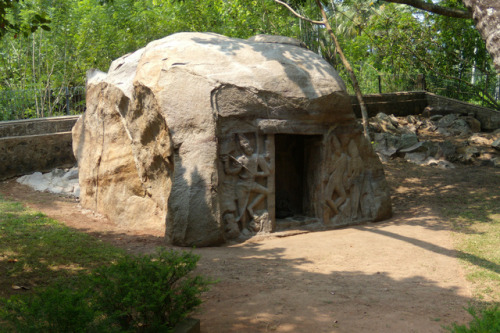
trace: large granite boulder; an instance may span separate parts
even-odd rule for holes
[[[328,228],[366,221],[380,220],[391,216],[390,198],[381,163],[369,144],[363,137],[354,116],[343,81],[328,63],[293,39],[274,36],[258,36],[248,40],[234,39],[211,33],[179,33],[150,43],[144,48],[115,60],[106,74],[96,71],[88,72],[87,95],[87,111],[78,121],[73,130],[73,145],[80,169],[81,205],[108,216],[117,223],[134,229],[165,228],[167,242],[184,246],[204,246],[215,245],[232,238],[247,237],[259,232],[272,232],[283,219],[309,220]]]

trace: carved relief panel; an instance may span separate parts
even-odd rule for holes
[[[219,173],[220,178],[219,185],[221,215],[225,230],[226,238],[230,239],[238,237],[241,233],[246,236],[260,232],[272,232],[274,227],[274,137],[270,135],[260,135],[256,133],[236,133],[220,139],[220,147],[219,168],[224,171]]]
[[[360,154],[360,145],[361,135],[357,133],[336,133],[333,131],[327,135],[325,170],[323,181],[324,183],[324,201],[323,220],[326,225],[342,225],[358,221],[365,221],[374,218],[372,210],[373,204],[373,194],[371,174],[367,169],[363,160]]]

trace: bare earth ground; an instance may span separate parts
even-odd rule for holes
[[[256,237],[244,243],[194,250],[201,255],[198,272],[219,280],[204,297],[204,304],[195,316],[201,319],[201,332],[442,332],[442,326],[456,321],[462,323],[470,319],[464,308],[472,301],[471,288],[457,259],[449,223],[441,215],[440,205],[461,205],[463,198],[473,191],[488,193],[488,189],[500,186],[500,170],[490,167],[456,165],[456,169],[447,170],[416,166],[400,160],[385,163],[386,174],[392,190],[394,217],[386,221],[329,231],[292,234],[286,237],[268,236]],[[107,219],[82,210],[74,199],[34,191],[11,180],[0,184],[0,192],[7,197],[25,202],[29,206],[71,226],[135,253],[150,253],[163,244],[161,231],[147,230],[136,232],[117,228]]]

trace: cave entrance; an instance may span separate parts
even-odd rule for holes
[[[295,221],[300,224],[303,223],[309,223],[313,220],[317,221],[316,210],[316,205],[318,201],[316,198],[320,183],[320,154],[322,135],[303,135],[275,134],[275,213],[278,230],[284,219],[290,221]]]

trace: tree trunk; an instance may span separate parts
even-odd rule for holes
[[[486,43],[486,47],[493,59],[497,73],[500,73],[500,0],[463,0],[464,5],[472,12],[472,16],[475,21],[476,27],[481,34]]]

